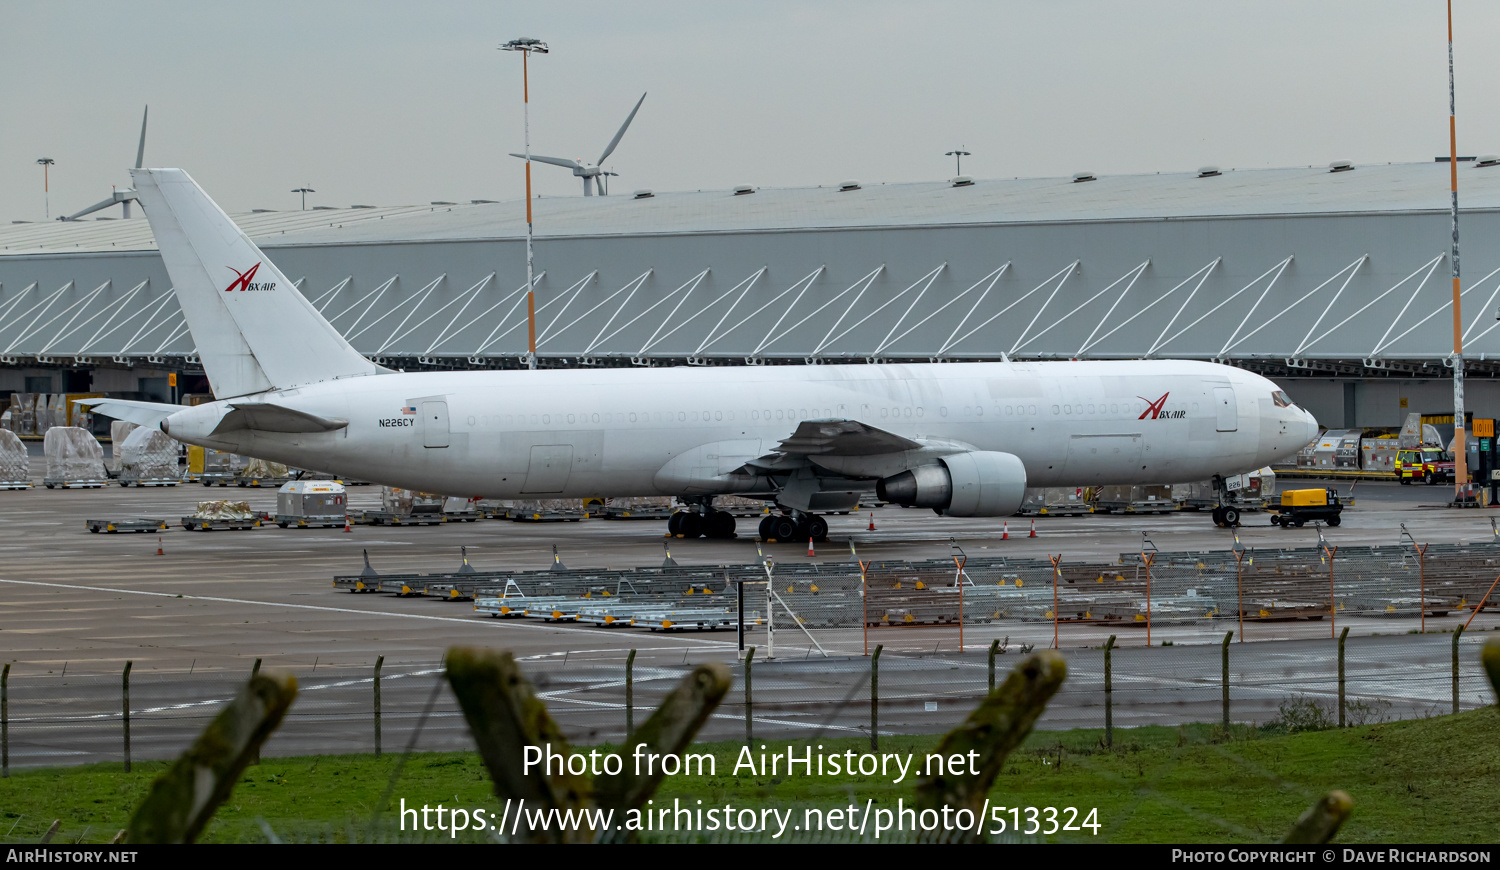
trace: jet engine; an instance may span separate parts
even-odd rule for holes
[[[964,517],[1007,516],[1016,512],[1022,502],[1026,485],[1026,473],[1021,460],[1013,454],[988,451],[972,451],[944,456],[938,462],[909,469],[878,481],[876,488],[877,495],[882,501],[909,506],[932,508],[937,514]]]

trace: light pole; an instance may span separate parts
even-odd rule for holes
[[[961,168],[961,158],[964,156],[970,156],[971,153],[961,149],[956,149],[956,150],[945,153],[945,156],[954,156],[956,161],[956,175],[962,175]]]
[[[49,167],[55,163],[53,159],[44,157],[36,160],[36,163],[44,166],[44,200],[47,220],[50,220],[50,202],[49,179]]]
[[[521,52],[523,56],[523,111],[525,168],[526,225],[527,310],[528,326],[528,369],[536,369],[537,361],[533,267],[533,229],[531,179],[531,163],[529,147],[529,75],[528,66],[529,54],[535,52],[545,54],[549,52],[548,46],[539,40],[532,38],[517,38],[501,46],[500,50]]]
[[[301,194],[301,204],[302,210],[306,210],[306,195],[309,193],[313,193],[317,192],[309,187],[304,186],[290,191],[292,192]]]
[[[1448,24],[1448,55],[1450,122],[1450,160],[1452,247],[1451,258],[1453,322],[1453,356],[1454,436],[1453,445],[1454,457],[1455,501],[1468,482],[1466,447],[1466,431],[1464,385],[1463,335],[1461,311],[1457,153],[1456,144],[1456,117],[1453,50],[1452,1],[1448,0],[1447,6]]]

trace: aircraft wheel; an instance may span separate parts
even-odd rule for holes
[[[679,533],[685,538],[696,538],[703,534],[705,525],[702,518],[699,514],[691,512],[680,512],[676,515],[682,518],[679,521]]]
[[[1224,524],[1224,508],[1221,506],[1216,506],[1211,513],[1212,520],[1216,526],[1222,527]]]
[[[758,533],[761,540],[768,540],[774,536],[773,531],[773,525],[776,519],[775,515],[767,515],[760,520],[758,528]]]
[[[788,542],[797,540],[800,525],[791,517],[783,515],[773,517],[769,537],[773,538],[780,542]]]
[[[735,518],[726,511],[713,511],[708,516],[705,523],[704,533],[707,537],[725,539],[734,537],[736,524]]]
[[[816,515],[810,515],[807,523],[809,536],[818,541],[826,541],[828,532],[828,527],[827,522],[822,516]]]
[[[668,534],[674,537],[681,533],[681,520],[684,515],[684,512],[675,512],[670,515],[667,525]]]
[[[1221,516],[1225,526],[1234,527],[1239,525],[1240,517],[1239,511],[1235,508],[1231,507],[1222,508]]]

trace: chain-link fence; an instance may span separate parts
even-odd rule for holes
[[[1044,730],[1224,722],[1284,725],[1292,730],[1430,716],[1494,703],[1477,657],[1486,632],[1350,636],[1346,639],[1064,649],[1069,677],[1037,726]],[[1020,658],[1025,648],[996,642],[989,649],[917,655],[886,651],[867,657],[800,657],[765,662],[753,654],[732,661],[733,687],[698,736],[699,742],[939,733],[958,725]],[[238,691],[249,673],[132,674],[127,684],[122,674],[51,673],[16,663],[4,678],[3,739],[7,767],[34,767],[177,756]],[[295,672],[302,690],[290,713],[262,750],[268,756],[468,749],[473,743],[438,663],[357,669],[320,667]],[[577,745],[621,742],[632,725],[639,726],[698,661],[722,657],[707,651],[696,657],[648,653],[631,663],[619,653],[540,657],[522,665],[568,738]]]

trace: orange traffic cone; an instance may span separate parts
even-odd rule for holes
[[[813,538],[809,536],[809,543],[807,556],[811,557],[815,557],[814,545]]]
[[[352,529],[349,518],[346,514],[346,521],[345,526],[343,531],[346,533],[351,533]]]
[[[873,519],[873,511],[870,515],[870,521],[868,527],[868,531],[875,531],[876,529]]]
[[[1001,540],[1008,540],[1008,521],[1003,523],[1002,535]]]
[[[162,540],[159,535],[158,542],[158,548],[155,554],[159,556],[165,555],[162,546]]]
[[[1035,526],[1035,522],[1034,518],[1031,522],[1030,529],[1028,537],[1033,538],[1037,537]]]

